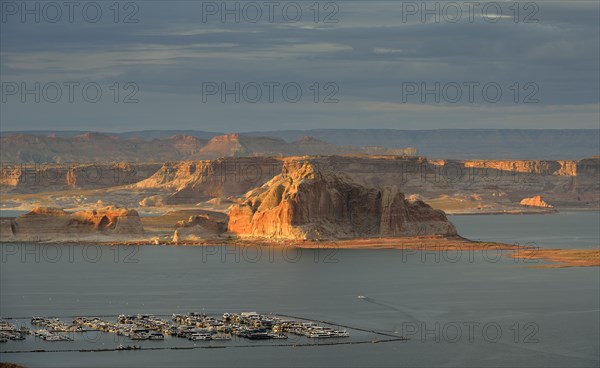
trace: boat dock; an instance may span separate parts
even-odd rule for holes
[[[0,321],[0,331],[3,343],[9,340],[22,340],[28,335],[34,335],[38,341],[49,342],[61,341],[66,342],[82,339],[73,338],[78,334],[93,331],[117,335],[123,342],[114,348],[88,349],[66,349],[66,351],[108,351],[172,349],[216,348],[235,347],[280,346],[313,346],[400,341],[407,340],[402,337],[372,330],[351,327],[324,321],[319,322],[305,318],[286,315],[260,314],[255,312],[225,313],[218,315],[191,312],[186,314],[177,314],[156,316],[151,314],[119,315],[110,320],[109,316],[97,317],[67,317],[55,318],[34,317],[30,320],[31,328],[23,327],[19,328],[7,321]],[[163,346],[152,343],[141,346],[136,344],[139,340],[162,341],[166,339],[184,339],[193,342],[193,346]],[[349,329],[385,336],[385,339],[372,339],[357,341],[353,339],[347,340],[350,336]],[[65,351],[62,345],[60,349],[41,349],[16,351],[1,350],[5,353]],[[250,345],[241,345],[240,340],[266,340]],[[18,320],[23,319],[14,317],[5,320]],[[233,338],[236,342],[228,345]],[[210,345],[213,341],[221,344]],[[195,342],[202,342],[199,346]]]

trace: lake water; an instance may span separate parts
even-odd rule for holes
[[[13,245],[2,245],[0,314],[5,317],[108,315],[144,313],[163,314],[197,312],[213,313],[250,311],[279,313],[327,321],[409,337],[409,341],[309,347],[269,346],[262,342],[246,347],[218,349],[176,350],[149,350],[114,352],[2,353],[0,360],[16,362],[32,367],[126,366],[130,367],[199,366],[224,367],[245,365],[254,367],[307,366],[398,366],[549,367],[582,366],[597,367],[600,363],[600,268],[534,269],[525,263],[494,254],[467,254],[423,253],[395,250],[298,250],[281,248],[194,247],[146,246],[141,247],[53,246]],[[463,235],[489,240],[523,243],[533,241],[553,246],[578,237],[579,247],[598,245],[597,213],[585,212],[572,215],[520,216],[501,215],[452,217]],[[70,342],[11,341],[0,344],[0,351],[44,349],[114,348],[117,344],[112,336],[102,336],[97,340],[81,340]],[[362,332],[350,330],[352,342],[378,338]],[[177,345],[175,338],[159,342],[143,342],[155,347]],[[575,216],[583,224],[577,236],[568,216]],[[207,346],[234,346],[237,342],[227,343],[206,342]]]
[[[0,209],[0,217],[17,217],[21,215],[29,212],[30,211],[24,210],[4,210]]]
[[[567,211],[554,214],[499,215],[457,215],[448,217],[456,226],[461,235],[472,240],[495,241],[511,244],[532,245],[548,248],[569,248],[584,249],[597,248],[600,243],[600,211]]]

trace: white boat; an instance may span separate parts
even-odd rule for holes
[[[124,346],[121,344],[118,346],[117,346],[116,350],[140,350],[141,348],[141,346],[137,345],[129,346],[131,345]]]
[[[45,318],[37,317],[33,317],[31,320],[31,324],[34,325],[40,325],[45,324],[46,320]]]
[[[50,332],[46,331],[48,330],[43,330],[42,329],[34,331],[34,336],[37,336],[42,337],[50,335]]]
[[[147,333],[131,333],[129,337],[132,340],[145,340],[149,339],[150,335]]]
[[[248,318],[257,318],[261,316],[256,312],[242,312],[239,314],[243,317]]]
[[[209,334],[195,333],[191,335],[190,334],[189,340],[196,341],[200,341],[198,340],[204,341],[211,340],[211,335]]]
[[[14,331],[16,330],[16,326],[13,325],[8,323],[0,323],[0,331]]]
[[[341,331],[340,330],[336,330],[331,332],[334,337],[349,337],[349,333],[345,330]]]
[[[329,332],[319,332],[315,331],[313,332],[309,332],[307,335],[307,337],[312,338],[328,338],[335,337]]]
[[[46,341],[61,341],[63,340],[61,336],[59,335],[50,334],[50,335],[45,336],[44,339]]]
[[[231,334],[215,334],[209,337],[212,339],[213,340],[231,340]]]
[[[165,337],[164,336],[162,333],[153,333],[149,335],[149,339],[152,340],[164,340]]]

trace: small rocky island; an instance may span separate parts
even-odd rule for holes
[[[363,186],[353,181],[349,176],[322,169],[308,162],[284,167],[284,172],[262,186],[247,193],[246,199],[242,204],[234,205],[229,214],[228,231],[243,237],[259,237],[273,239],[343,239],[363,237],[386,237],[430,235],[452,236],[456,235],[456,229],[441,210],[435,210],[423,202],[406,200],[403,193],[395,186],[379,188]]]

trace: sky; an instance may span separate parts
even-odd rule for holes
[[[600,5],[599,1],[473,2],[347,1],[118,1],[64,1],[0,1],[0,130],[86,130],[111,132],[159,129],[189,129],[224,132],[332,128],[441,129],[463,128],[494,129],[519,129],[600,128]]]

